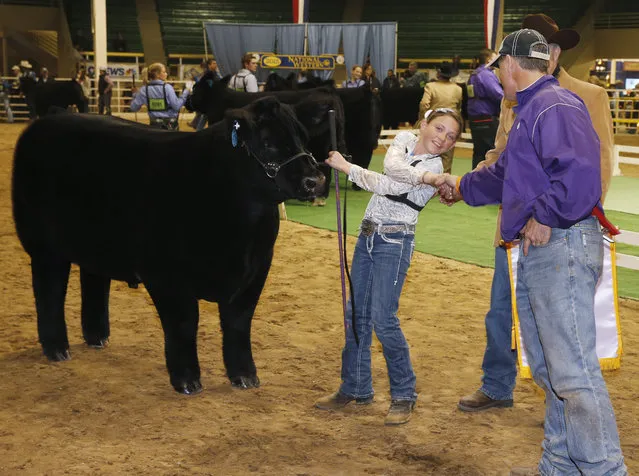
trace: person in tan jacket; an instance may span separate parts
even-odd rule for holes
[[[456,73],[451,63],[447,62],[443,62],[437,72],[437,80],[426,84],[424,88],[424,93],[420,103],[419,118],[424,117],[425,112],[430,109],[435,110],[441,108],[449,108],[461,115],[462,91],[460,86],[450,80]],[[454,148],[440,155],[441,156],[444,168],[444,173],[451,173],[454,150]],[[415,127],[419,127],[419,123],[415,123]]]
[[[491,304],[485,320],[487,341],[482,368],[482,386],[472,394],[462,397],[457,405],[460,410],[468,412],[475,412],[497,407],[511,407],[513,403],[513,393],[517,373],[516,364],[516,354],[511,348],[512,310],[510,282],[506,250],[500,246],[500,213],[497,220],[497,230],[495,240],[495,267],[491,291]],[[601,201],[603,205],[611,181],[613,169],[613,127],[608,98],[604,88],[573,78],[558,63],[561,51],[575,47],[579,43],[580,37],[576,31],[568,29],[560,30],[555,22],[543,13],[526,16],[522,24],[522,28],[531,28],[541,33],[549,43],[551,56],[548,72],[556,77],[561,87],[565,88],[575,93],[583,100],[589,112],[594,127],[599,137],[600,145],[602,192]],[[505,97],[502,101],[498,129],[495,141],[495,148],[486,153],[486,159],[478,164],[477,169],[494,164],[506,147],[508,136],[516,117],[513,107],[517,105],[513,98]]]

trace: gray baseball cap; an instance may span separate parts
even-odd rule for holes
[[[529,29],[520,29],[506,36],[502,42],[498,52],[499,56],[486,66],[498,67],[499,62],[504,56],[525,57],[536,58],[546,60],[550,60],[550,51],[549,46],[544,36],[535,30]],[[542,48],[538,48],[538,45],[542,45]]]

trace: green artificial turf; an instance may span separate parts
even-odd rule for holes
[[[442,204],[435,198],[429,202],[420,215],[415,238],[415,249],[421,252],[487,267],[493,267],[494,257],[493,241],[496,227],[497,206],[471,207],[461,202],[450,208]],[[337,231],[337,218],[335,204],[335,193],[332,189],[326,207],[313,207],[308,203],[291,200],[286,203],[287,216],[290,220],[333,231]],[[355,235],[371,195],[364,191],[353,191],[345,186],[345,175],[341,173],[340,188],[342,209],[346,208],[347,218],[347,234]],[[619,296],[639,299],[639,271],[618,268]],[[607,215],[611,221],[622,229],[639,232],[639,215],[613,211],[606,211]],[[462,174],[470,171],[471,159],[455,158],[453,165],[453,174]],[[619,244],[617,249],[619,253],[639,255],[639,247]],[[378,171],[382,170],[383,155],[375,154],[369,169]]]

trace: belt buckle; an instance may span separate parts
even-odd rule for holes
[[[373,235],[375,231],[376,227],[376,224],[372,221],[366,219],[362,221],[361,226],[360,228],[363,235],[368,237]]]

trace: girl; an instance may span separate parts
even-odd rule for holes
[[[397,317],[398,302],[414,248],[414,234],[419,212],[436,192],[435,182],[443,168],[440,155],[453,147],[461,132],[461,117],[452,109],[439,109],[427,112],[421,124],[419,137],[407,131],[398,134],[384,158],[385,176],[347,162],[339,152],[330,151],[326,164],[347,174],[349,179],[364,189],[374,193],[368,204],[353,257],[351,273],[354,295],[347,307],[347,323],[346,342],[342,354],[342,384],[337,392],[317,401],[315,407],[326,410],[340,409],[353,400],[358,404],[367,404],[373,401],[370,349],[373,329],[381,343],[386,361],[391,391],[391,405],[385,420],[386,425],[397,425],[409,421],[417,396],[415,389],[416,378],[411,365],[408,346]],[[352,305],[354,301],[359,347],[356,343],[352,328]],[[411,175],[413,185],[396,180],[410,181]]]

